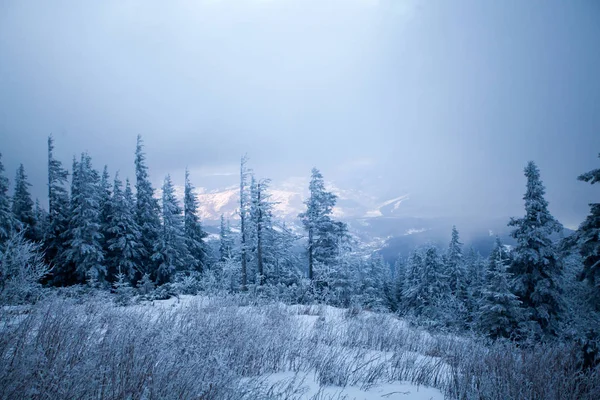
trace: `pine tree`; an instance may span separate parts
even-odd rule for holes
[[[3,245],[11,236],[18,226],[18,223],[11,210],[10,201],[8,194],[9,186],[9,179],[4,176],[4,166],[1,160],[1,153],[0,155],[0,252],[2,249]]]
[[[580,226],[576,234],[577,241],[583,261],[583,270],[579,277],[585,280],[597,289],[597,299],[600,304],[600,203],[590,203],[590,213],[585,220]],[[579,180],[593,184],[600,182],[600,169],[595,169],[578,177]]]
[[[307,249],[309,262],[308,269],[308,279],[314,280],[314,268],[316,263],[322,263],[327,264],[332,262],[338,254],[340,243],[347,238],[347,226],[343,223],[332,220],[331,215],[336,202],[337,197],[332,193],[325,190],[323,177],[317,168],[313,168],[309,188],[310,196],[305,202],[307,210],[299,215],[302,221],[304,227],[308,234],[308,238]]]
[[[247,156],[243,156],[240,163],[240,207],[239,211],[240,219],[240,237],[241,241],[240,245],[241,257],[241,290],[246,290],[248,281],[247,276],[247,258],[248,254],[247,231],[247,221],[249,209],[248,177],[251,175],[251,171],[246,166],[248,160]]]
[[[480,330],[491,337],[496,338],[502,337],[507,338],[511,337],[516,330],[521,318],[520,302],[517,297],[510,291],[511,283],[511,276],[507,269],[510,265],[510,257],[499,238],[496,238],[495,246],[489,257],[486,280],[486,284],[483,292],[477,320]]]
[[[526,214],[523,218],[511,219],[509,225],[515,228],[510,235],[517,241],[513,254],[513,262],[510,269],[515,278],[515,292],[524,307],[526,318],[531,322],[527,328],[532,333],[538,337],[540,333],[547,334],[557,334],[559,314],[561,310],[560,287],[559,282],[562,271],[562,265],[550,235],[562,231],[562,227],[548,211],[548,202],[544,199],[545,189],[541,180],[539,170],[534,162],[529,162],[524,171],[527,179],[527,189],[524,197]]]
[[[134,198],[129,181],[126,181],[125,193],[123,192],[122,183],[117,173],[114,178],[113,191],[111,202],[111,214],[109,215],[107,233],[109,234],[109,238],[107,242],[108,252],[107,262],[109,274],[109,280],[114,282],[118,274],[123,274],[127,277],[129,281],[133,281],[138,276],[141,269],[140,263],[144,249],[141,240],[141,234],[140,229],[135,220],[135,216],[134,212],[135,208]]]
[[[98,187],[99,193],[99,205],[100,215],[99,219],[100,227],[100,231],[103,236],[101,244],[105,257],[108,253],[108,242],[110,238],[110,234],[108,231],[109,219],[112,212],[111,207],[111,198],[112,196],[111,191],[110,176],[108,172],[108,168],[105,164]]]
[[[147,273],[155,278],[156,272],[151,257],[154,252],[154,247],[158,239],[161,228],[161,224],[159,216],[160,209],[157,199],[154,198],[154,190],[149,179],[148,168],[145,163],[145,154],[143,151],[143,142],[141,136],[138,134],[135,157],[136,183],[136,211],[135,218],[136,222],[140,228],[141,235],[141,241],[144,250],[141,254],[142,257],[140,265],[142,270],[142,274]]]
[[[102,282],[106,280],[106,268],[104,264],[104,256],[101,244],[102,236],[100,229],[100,208],[98,187],[99,183],[99,173],[92,168],[91,157],[86,153],[82,153],[80,163],[75,163],[76,169],[73,175],[70,219],[68,229],[63,235],[66,240],[65,260],[74,265],[78,281],[83,282],[88,280]]]
[[[35,233],[36,226],[36,221],[33,208],[34,204],[28,189],[28,187],[32,185],[27,181],[27,176],[23,164],[20,164],[16,174],[14,194],[12,200],[12,212],[14,216],[19,222],[20,227],[24,232],[24,237],[29,240],[36,240]]]
[[[190,256],[186,246],[185,236],[184,219],[181,209],[175,196],[174,188],[171,179],[167,174],[162,189],[162,224],[158,239],[155,244],[152,259],[157,265],[156,282],[160,284],[169,282],[176,271],[183,271],[189,266]]]
[[[403,293],[407,303],[415,312],[417,315],[421,315],[439,323],[447,321],[454,317],[451,315],[447,315],[447,311],[452,308],[450,302],[450,290],[447,277],[444,273],[444,266],[436,247],[428,245],[425,249],[415,253],[409,262],[411,281],[407,288]]]
[[[198,202],[194,192],[194,188],[189,179],[189,172],[186,168],[185,177],[184,210],[184,219],[186,246],[191,257],[192,268],[197,271],[201,272],[207,267],[207,255],[205,239],[208,235],[203,229],[198,214]]]
[[[273,257],[272,250],[273,240],[275,239],[272,224],[271,216],[272,204],[269,199],[270,196],[268,192],[269,180],[262,180],[255,183],[253,177],[253,189],[251,192],[251,203],[249,215],[252,228],[253,226],[256,249],[256,259],[258,280],[258,284],[262,286],[265,282],[266,276],[265,264],[269,264]]]
[[[34,216],[35,222],[33,232],[32,231],[33,240],[38,242],[43,240],[45,236],[48,229],[48,214],[46,210],[42,207],[38,199],[36,199],[35,204],[34,212]]]
[[[385,292],[389,267],[385,262],[381,255],[373,255],[368,261],[362,272],[361,289],[360,289],[363,305],[374,310],[382,310],[386,307]]]
[[[62,163],[58,160],[54,158],[53,152],[54,148],[54,141],[51,135],[48,138],[48,196],[49,200],[48,215],[48,225],[44,237],[46,261],[53,269],[54,274],[53,283],[57,285],[64,285],[73,283],[75,279],[74,272],[69,264],[65,260],[64,254],[65,246],[65,242],[63,234],[67,229],[69,222],[69,199],[67,191],[64,186],[68,177],[68,171],[62,167]]]
[[[453,225],[451,238],[445,258],[445,266],[446,270],[445,274],[449,277],[449,284],[452,295],[461,299],[464,300],[466,288],[466,274],[462,250],[462,243],[460,242],[458,230]]]
[[[234,244],[231,229],[228,220],[226,223],[223,213],[220,220],[220,231],[219,240],[220,238],[219,253],[220,257],[219,261],[224,262],[229,259],[233,257],[233,248]]]

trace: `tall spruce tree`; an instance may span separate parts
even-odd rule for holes
[[[113,190],[110,208],[111,212],[108,218],[108,226],[107,231],[109,238],[107,242],[108,250],[107,264],[109,273],[109,281],[116,282],[118,274],[123,274],[131,281],[135,280],[136,276],[140,276],[141,265],[140,264],[144,250],[141,239],[142,239],[140,228],[135,220],[135,203],[129,180],[126,181],[125,191],[123,193],[122,183],[117,173],[114,179]]]
[[[344,223],[335,221],[330,217],[336,202],[337,196],[330,192],[326,191],[323,177],[317,168],[313,168],[309,188],[309,198],[304,202],[307,208],[305,212],[299,215],[302,221],[304,228],[308,234],[307,250],[308,256],[308,279],[314,280],[315,263],[331,264],[337,255],[340,247],[340,243],[347,238],[347,227]]]
[[[585,220],[580,226],[576,234],[578,244],[580,253],[583,259],[583,270],[579,277],[585,280],[597,289],[597,302],[600,307],[600,203],[590,203],[590,213]],[[579,180],[593,184],[600,182],[600,169],[595,169],[578,177]]]
[[[157,265],[156,282],[160,284],[169,282],[173,276],[175,272],[186,270],[190,263],[190,256],[186,246],[184,220],[183,214],[176,198],[174,188],[170,176],[166,175],[162,189],[162,226],[155,244],[152,259]]]
[[[12,202],[12,213],[19,223],[20,227],[24,233],[24,237],[29,240],[36,240],[35,229],[36,231],[36,221],[34,213],[34,203],[29,192],[29,188],[31,185],[27,180],[27,176],[23,164],[20,164],[15,177],[15,187]]]
[[[69,197],[65,186],[68,176],[68,171],[62,167],[62,163],[58,160],[54,158],[54,140],[51,134],[48,138],[48,197],[49,201],[48,214],[48,223],[44,239],[46,262],[53,267],[53,278],[52,280],[55,285],[63,285],[74,283],[74,272],[71,265],[65,261],[64,255],[65,245],[65,240],[63,234],[67,229],[69,222]]]
[[[108,166],[105,165],[102,173],[98,187],[99,195],[99,205],[100,215],[99,219],[100,227],[100,231],[103,236],[101,243],[102,248],[105,255],[108,253],[108,242],[110,238],[110,234],[108,231],[109,219],[112,212],[111,207],[111,199],[112,195],[111,190],[110,176],[108,172]]]
[[[74,164],[76,168],[73,174],[70,218],[68,228],[63,235],[66,241],[65,257],[66,261],[74,266],[77,281],[82,282],[88,281],[97,282],[104,282],[106,278],[106,267],[104,263],[104,255],[101,243],[103,237],[100,231],[100,226],[99,175],[97,171],[93,169],[89,154],[83,153],[79,162]]]
[[[508,271],[511,262],[509,254],[497,236],[494,248],[489,257],[487,270],[486,281],[482,295],[477,319],[477,323],[481,331],[493,338],[510,338],[517,330],[521,317],[520,300],[511,292],[511,275]]]
[[[453,295],[463,300],[466,295],[466,278],[467,274],[465,270],[465,266],[463,258],[462,245],[459,238],[459,234],[456,226],[453,225],[451,239],[444,260],[445,262],[446,274],[449,280],[448,282]]]
[[[191,257],[192,269],[201,272],[207,267],[207,254],[205,238],[209,235],[203,230],[198,212],[198,201],[194,193],[194,187],[190,181],[189,176],[189,172],[186,168],[185,175],[184,206],[184,221],[186,245]]]
[[[241,264],[241,288],[243,291],[247,289],[248,277],[248,270],[247,266],[248,258],[248,243],[247,238],[248,234],[247,223],[249,208],[250,197],[248,183],[248,177],[251,176],[251,172],[247,166],[248,157],[246,155],[241,158],[240,167],[240,206],[239,210],[240,220],[240,242]]]
[[[540,177],[539,169],[534,162],[529,162],[524,171],[527,179],[527,188],[524,198],[526,215],[522,218],[510,220],[509,225],[516,228],[510,234],[517,242],[513,255],[513,260],[510,271],[514,276],[515,280],[514,292],[522,303],[527,323],[526,330],[535,336],[556,334],[558,329],[558,322],[561,309],[560,280],[562,272],[562,264],[551,237],[552,234],[562,230],[561,224],[555,220],[548,210],[548,202],[544,199],[545,189]]]
[[[156,278],[156,271],[155,264],[151,259],[161,228],[161,223],[159,215],[160,211],[158,201],[154,196],[154,190],[150,181],[148,172],[148,168],[145,161],[146,157],[143,148],[143,139],[138,134],[135,156],[136,186],[136,209],[135,218],[136,222],[140,228],[141,235],[141,241],[144,250],[141,254],[140,266],[142,275],[149,274],[152,278]]]
[[[0,252],[3,245],[17,228],[18,224],[11,210],[10,203],[10,199],[8,194],[9,186],[9,179],[4,176],[4,166],[1,159],[2,155],[0,153]]]
[[[229,222],[228,219],[226,222],[224,216],[222,213],[220,220],[219,248],[219,262],[225,262],[233,257],[233,252],[234,242]]]

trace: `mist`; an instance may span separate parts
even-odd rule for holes
[[[525,180],[522,171],[528,159],[538,162],[552,213],[567,226],[577,226],[588,213],[588,203],[597,198],[596,189],[576,180],[577,175],[597,167],[600,144],[600,5],[596,2],[532,1],[528,2],[327,0],[106,1],[98,2],[33,2],[5,1],[0,3],[0,150],[10,178],[22,161],[34,187],[31,192],[42,200],[46,191],[46,138],[51,132],[55,136],[56,156],[68,166],[73,155],[88,150],[97,169],[108,163],[110,172],[133,178],[133,155],[137,133],[144,137],[151,176],[158,186],[167,172],[181,183],[185,166],[189,167],[196,187],[217,188],[235,184],[240,155],[247,153],[257,174],[281,182],[291,177],[308,177],[312,165],[321,169],[326,178],[340,186],[365,190],[383,199],[408,194],[408,213],[420,216],[521,216]]]

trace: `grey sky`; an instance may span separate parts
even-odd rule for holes
[[[152,175],[157,185],[168,172],[180,178],[183,167],[190,166],[196,186],[229,185],[233,178],[208,175],[234,173],[240,154],[247,152],[257,173],[278,180],[291,176],[308,175],[312,164],[321,168],[326,177],[350,186],[365,185],[382,197],[410,193],[413,212],[423,215],[521,215],[524,186],[523,167],[530,158],[539,164],[554,214],[566,225],[577,225],[588,212],[587,203],[598,198],[598,189],[576,181],[576,175],[599,166],[600,142],[600,3],[593,1],[464,1],[338,0],[74,1],[33,2],[0,0],[0,146],[11,180],[19,161],[24,163],[38,196],[43,196],[46,169],[45,138],[51,131],[56,137],[56,153],[68,166],[73,154],[89,150],[98,169],[104,164],[131,177],[135,135],[143,134]]]

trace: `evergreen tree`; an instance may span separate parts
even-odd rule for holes
[[[308,234],[307,250],[309,263],[308,268],[308,278],[313,281],[315,263],[330,264],[338,254],[338,252],[341,242],[347,238],[347,226],[341,222],[334,221],[331,216],[337,197],[332,193],[325,190],[323,177],[317,168],[313,168],[309,188],[310,196],[305,202],[307,210],[299,215],[302,221],[304,227]]]
[[[110,239],[110,233],[108,232],[109,224],[109,219],[112,212],[111,207],[111,198],[112,196],[111,191],[110,176],[108,172],[108,168],[105,164],[98,187],[99,193],[99,203],[100,215],[99,219],[100,227],[100,231],[103,236],[101,243],[104,255],[108,254],[108,242]]]
[[[48,229],[48,214],[46,210],[42,206],[37,198],[35,202],[34,214],[34,218],[35,222],[33,232],[32,231],[33,240],[38,242],[43,240],[45,236]]]
[[[418,315],[423,316],[437,322],[443,322],[452,319],[453,315],[447,315],[447,311],[451,308],[450,299],[449,295],[450,291],[447,277],[444,273],[444,266],[436,247],[432,246],[428,246],[424,250],[416,252],[411,258],[409,267],[411,271],[411,283],[403,293],[407,303],[414,311]]]
[[[497,338],[501,337],[508,338],[515,332],[521,319],[520,314],[520,302],[517,297],[510,291],[511,281],[511,276],[507,269],[510,265],[510,257],[499,238],[496,238],[495,246],[489,258],[485,288],[484,288],[479,309],[478,323],[480,330],[493,338]]]
[[[9,179],[4,176],[4,166],[1,160],[1,153],[0,156],[0,252],[2,249],[3,245],[9,238],[18,226],[18,223],[11,210],[10,203],[10,199],[8,195],[9,185]]]
[[[51,135],[48,138],[48,196],[49,200],[48,215],[48,223],[44,238],[46,262],[53,268],[54,277],[52,282],[57,285],[63,285],[73,283],[75,278],[72,266],[67,263],[64,258],[65,242],[63,234],[67,229],[69,222],[69,199],[67,191],[64,186],[67,180],[68,175],[68,171],[62,167],[62,163],[58,160],[54,158],[53,152],[54,148],[54,141]]]
[[[246,291],[247,285],[247,261],[248,251],[247,234],[248,236],[247,227],[247,221],[249,209],[249,206],[248,179],[252,172],[246,166],[248,160],[247,156],[243,156],[240,163],[240,207],[239,211],[240,219],[240,227],[241,275],[241,289]]]
[[[363,305],[374,310],[382,310],[386,308],[386,304],[385,293],[389,268],[381,255],[373,255],[368,261],[362,272],[361,287],[360,289]]]
[[[186,168],[185,177],[184,210],[184,221],[186,245],[191,257],[192,267],[195,270],[201,272],[205,269],[207,261],[207,256],[206,245],[204,241],[208,234],[203,230],[198,213],[198,202],[194,192],[194,188],[189,179],[189,172]]]
[[[548,211],[548,204],[544,197],[545,189],[540,178],[539,170],[534,162],[529,162],[524,171],[527,179],[527,189],[524,197],[526,214],[523,218],[511,219],[509,226],[516,227],[510,235],[518,241],[513,253],[513,260],[510,271],[515,277],[515,293],[523,305],[526,318],[530,321],[526,329],[537,336],[541,334],[557,334],[559,313],[561,309],[560,288],[559,282],[562,271],[561,262],[551,238],[551,234],[562,231],[562,227]]]
[[[167,174],[162,189],[162,224],[158,239],[155,244],[152,259],[158,265],[156,282],[159,284],[169,282],[176,271],[182,271],[188,267],[190,262],[190,256],[186,246],[184,220],[181,209],[175,196],[174,188],[171,179]]]
[[[220,221],[220,232],[219,239],[220,237],[219,254],[220,258],[219,259],[220,262],[223,262],[233,257],[233,251],[234,243],[229,221],[225,222],[224,216],[222,213]]]
[[[109,278],[113,283],[119,274],[123,274],[131,281],[135,280],[137,274],[141,269],[140,262],[144,249],[141,240],[141,234],[140,229],[135,220],[135,216],[134,212],[135,208],[134,198],[129,181],[126,181],[125,193],[122,188],[122,182],[116,173],[114,181],[111,202],[111,214],[109,215],[107,232],[110,236],[107,242],[108,250],[108,258],[107,262],[109,273]]]
[[[20,165],[16,173],[14,194],[12,200],[12,213],[19,223],[20,227],[24,232],[24,237],[29,240],[36,240],[35,234],[36,226],[36,221],[34,213],[34,204],[29,191],[29,186],[32,186],[27,180],[23,164]]]
[[[585,280],[597,289],[597,299],[600,304],[600,203],[590,203],[590,213],[578,229],[576,236],[583,262],[583,270],[579,277]],[[593,184],[600,182],[600,169],[595,169],[578,177],[579,180]]]
[[[258,280],[257,284],[261,285],[265,284],[266,274],[265,264],[269,264],[273,260],[272,247],[275,236],[273,231],[271,209],[272,211],[272,204],[269,200],[270,195],[268,194],[269,180],[263,180],[259,182],[254,182],[254,177],[251,193],[251,203],[249,217],[252,222],[251,226],[253,227],[256,249],[256,260]]]
[[[445,266],[446,270],[445,274],[448,276],[450,289],[452,294],[459,299],[464,300],[466,288],[466,272],[463,257],[462,248],[462,244],[459,239],[459,233],[455,226],[453,226],[451,239],[445,258]]]
[[[82,153],[80,163],[75,163],[76,169],[73,174],[70,220],[68,228],[63,235],[66,240],[65,260],[74,265],[77,281],[82,282],[88,280],[102,282],[106,279],[106,268],[104,264],[104,256],[101,243],[103,237],[100,231],[100,208],[98,187],[99,183],[99,174],[92,168],[91,157],[86,153]]]
[[[147,273],[155,278],[156,272],[151,257],[154,252],[154,248],[159,236],[161,225],[159,214],[160,209],[157,199],[154,198],[154,190],[149,179],[148,170],[145,161],[145,154],[143,151],[143,142],[141,136],[138,134],[135,157],[136,185],[136,211],[135,218],[136,222],[140,228],[141,235],[141,241],[144,250],[141,254],[140,266],[142,270],[142,274]]]

